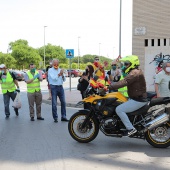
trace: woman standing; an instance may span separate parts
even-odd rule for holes
[[[87,65],[87,66],[81,77],[78,81],[81,85],[80,92],[82,96],[82,100],[83,99],[87,96],[85,96],[85,91],[87,88],[88,87],[90,78],[93,78],[94,69],[92,65]],[[87,104],[84,104],[84,109],[88,109]]]

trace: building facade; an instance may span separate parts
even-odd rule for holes
[[[132,33],[132,54],[138,55],[140,60],[140,65],[141,67],[144,71],[147,83],[147,90],[154,90],[154,81],[155,69],[158,64],[162,61],[164,62],[169,61],[170,63],[170,0],[133,0]]]

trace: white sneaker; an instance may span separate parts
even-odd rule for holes
[[[127,136],[129,137],[130,136],[136,133],[137,131],[135,128],[131,130],[128,130]]]

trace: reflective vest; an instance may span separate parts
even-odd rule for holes
[[[38,79],[36,78],[34,81],[28,84],[27,85],[27,92],[30,93],[34,93],[36,91],[40,91],[40,83]],[[32,75],[30,71],[28,71],[27,74],[29,79],[33,79],[34,76]],[[40,73],[37,71],[35,71],[35,75],[38,74]]]
[[[120,88],[117,90],[126,97],[128,97],[127,88],[127,86]],[[124,79],[124,78],[121,74],[121,76],[120,80]]]
[[[16,89],[12,75],[11,76],[10,72],[7,72],[6,77],[6,81],[4,82],[1,81],[2,84],[1,85],[2,93],[4,94],[8,92],[6,91],[10,92],[14,92]]]

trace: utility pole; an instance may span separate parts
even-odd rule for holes
[[[44,70],[45,68],[45,28],[48,26],[44,26]]]
[[[80,36],[78,36],[78,69],[80,69],[80,55],[79,42]]]

